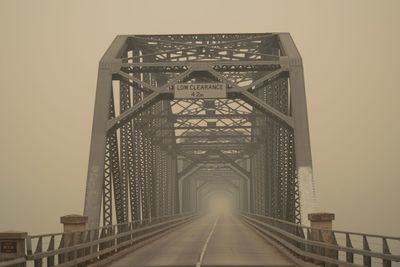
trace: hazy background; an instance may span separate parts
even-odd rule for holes
[[[399,80],[400,72],[400,1],[226,1],[55,1],[32,1],[0,0],[0,226],[0,230],[25,230],[32,234],[62,230],[58,217],[71,213],[82,213],[97,74],[98,61],[117,34],[261,32],[290,32],[303,57],[315,178],[320,209],[336,213],[335,228],[400,236],[400,176],[399,172],[400,132]]]

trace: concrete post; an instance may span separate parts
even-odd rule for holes
[[[308,219],[310,220],[312,229],[311,234],[313,240],[319,240],[319,233],[317,229],[326,230],[328,231],[322,231],[321,230],[324,241],[332,243],[333,239],[333,238],[330,231],[332,231],[332,221],[335,219],[335,215],[332,213],[310,213],[312,214],[308,214]]]
[[[84,231],[86,227],[86,223],[88,222],[88,217],[86,216],[71,214],[72,215],[68,215],[60,217],[60,221],[63,225],[63,232],[66,233],[80,231]]]
[[[331,231],[332,231],[332,222],[335,218],[335,214],[331,213],[312,213],[307,215],[311,223],[311,239],[316,241],[325,242],[331,244],[335,244],[336,242],[335,238]],[[334,259],[338,259],[338,251],[329,249],[318,249],[319,253],[323,255]],[[319,231],[321,233],[323,240],[320,240],[320,236]],[[330,264],[326,264],[326,266],[334,266]]]
[[[65,246],[67,246],[78,243],[78,235],[74,235],[69,233],[84,231],[86,228],[86,224],[88,221],[88,217],[86,216],[71,214],[72,215],[68,215],[60,217],[60,221],[63,225],[63,232],[65,233],[64,238]]]
[[[0,232],[0,262],[12,260],[20,258],[25,258],[26,254],[25,253],[25,241],[27,236],[27,232],[8,231],[6,232]],[[24,267],[26,266],[26,261],[12,266]]]

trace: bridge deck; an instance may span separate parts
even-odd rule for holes
[[[210,216],[203,217],[194,221],[187,225],[176,230],[110,264],[110,266],[122,267],[125,266],[193,266],[197,265],[206,266],[294,266],[294,264],[276,249],[238,219],[230,215],[222,215],[217,218]],[[204,252],[201,262],[198,262],[203,250]]]

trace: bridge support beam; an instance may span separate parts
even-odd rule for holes
[[[109,117],[110,100],[112,87],[112,72],[113,74],[112,64],[113,60],[119,55],[126,43],[127,36],[117,36],[101,60],[99,66],[94,112],[93,124],[90,148],[89,162],[86,189],[84,209],[84,213],[88,218],[88,227],[98,227],[100,223],[101,208],[103,187],[104,166],[105,158],[105,150],[107,134],[107,127],[106,123]]]
[[[286,54],[287,58],[282,58],[282,67],[289,69],[290,93],[291,110],[293,121],[294,140],[296,165],[297,169],[298,183],[299,190],[295,191],[301,195],[299,196],[295,196],[296,208],[301,207],[301,223],[305,223],[307,214],[313,212],[315,205],[315,193],[310,142],[309,128],[307,112],[307,108],[304,77],[301,55],[297,49],[289,33],[280,33],[279,36],[282,47]],[[301,201],[301,206],[299,205]]]

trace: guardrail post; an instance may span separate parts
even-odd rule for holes
[[[88,220],[88,217],[86,216],[71,214],[72,215],[68,215],[60,217],[60,221],[63,225],[63,232],[66,233],[74,232],[79,231],[84,231],[86,227],[86,224]]]
[[[25,241],[27,236],[27,232],[8,231],[6,232],[0,232],[0,262],[12,260],[20,258],[26,258],[25,249]],[[25,267],[26,265],[26,261],[15,265],[12,266]]]
[[[85,230],[87,221],[88,221],[88,217],[86,216],[71,214],[73,215],[68,215],[60,217],[60,221],[63,225],[64,239],[65,237],[64,241],[67,247],[71,243],[76,244],[79,240],[79,235],[73,235],[69,233],[76,232],[81,232]]]
[[[364,255],[363,258],[363,265],[369,267],[373,266],[372,265],[372,263],[371,256]],[[368,241],[367,236],[363,235],[363,250],[367,251],[371,251],[369,246],[369,242]]]
[[[354,253],[350,252],[346,252],[346,262],[350,263],[354,263]],[[348,233],[346,233],[346,247],[349,248],[353,248],[352,242],[350,236],[350,234]]]
[[[382,249],[384,254],[388,254],[389,255],[391,254],[386,238],[382,238],[382,247],[383,245]],[[387,260],[383,259],[383,267],[391,267],[392,265],[390,260]]]
[[[87,216],[72,214],[60,217],[60,221],[63,225],[63,233],[64,231],[63,237],[64,247],[72,246],[81,242],[81,236],[79,232],[83,232],[86,228],[86,224],[88,220]],[[61,255],[62,261],[67,261],[72,260],[77,257],[77,251],[73,251],[65,255]]]
[[[316,241],[325,242],[331,244],[335,244],[336,240],[332,232],[332,222],[335,218],[335,215],[332,213],[312,213],[307,215],[311,223],[311,239]],[[326,249],[324,255],[331,258],[337,259],[337,251],[328,249]]]

